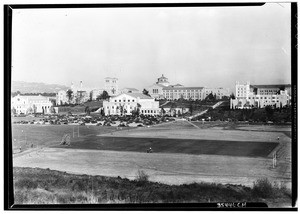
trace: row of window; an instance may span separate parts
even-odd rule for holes
[[[166,92],[200,92],[203,90],[163,90],[164,94]]]
[[[119,100],[119,102],[122,102],[122,100]],[[123,102],[126,102],[126,100],[123,100]],[[127,101],[130,102],[129,98]],[[133,99],[132,102],[135,102]],[[114,101],[117,102],[117,100]]]
[[[151,114],[149,113],[153,114],[154,112],[154,114],[159,113],[159,110],[141,110],[142,115],[143,114],[148,114],[146,113]]]

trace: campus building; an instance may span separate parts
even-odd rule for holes
[[[50,108],[51,108],[53,104],[51,101],[51,97],[47,97],[39,95],[35,96],[29,96],[21,95],[17,95],[11,99],[11,108],[13,112],[14,110],[16,114],[20,114],[39,113],[50,113]]]
[[[278,108],[283,107],[290,104],[291,100],[291,85],[287,84],[269,85],[250,85],[250,82],[246,82],[246,84],[241,84],[238,82],[236,82],[236,98],[230,100],[230,108],[232,109],[239,108],[237,109],[263,108],[267,106],[273,106],[274,108]]]
[[[116,78],[106,77],[105,80],[105,85],[104,90],[107,91],[109,96],[115,96],[119,94],[118,83],[118,79]]]
[[[157,79],[157,82],[152,85],[148,87],[149,95],[154,98],[159,99],[164,99],[163,93],[163,89],[164,87],[168,87],[170,84],[168,80],[168,78],[166,78],[162,73],[162,76]]]
[[[173,100],[183,98],[181,99],[192,100],[201,100],[205,98],[204,95],[204,87],[186,87],[179,85],[181,86],[176,85],[178,86],[172,86],[164,87],[163,90],[163,96],[168,100]]]
[[[125,93],[112,97],[109,98],[109,101],[103,101],[103,107],[105,115],[131,115],[131,114],[133,110],[137,110],[139,107],[140,114],[149,115],[159,115],[160,113],[159,102],[154,100],[154,98],[145,95],[141,93]]]
[[[215,94],[217,99],[222,99],[224,97],[229,97],[230,95],[230,89],[228,88],[221,88],[223,87],[217,88],[209,88],[205,87],[204,92],[205,90],[204,95],[205,97],[204,98],[208,96],[208,95],[212,93],[214,96]]]

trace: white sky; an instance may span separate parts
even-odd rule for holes
[[[146,88],[155,82],[163,74],[168,77],[171,84],[179,83],[188,86],[225,87],[233,88],[236,81],[244,82],[248,80],[255,84],[291,83],[290,28],[290,3],[269,3],[261,7],[218,7],[204,8],[200,7],[186,8],[126,8],[62,9],[23,9],[13,10],[12,80],[63,84],[69,86],[71,82],[78,83],[82,80],[85,87],[103,87],[105,76],[118,77],[120,87],[134,87],[140,89]]]

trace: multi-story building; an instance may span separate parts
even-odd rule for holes
[[[209,88],[205,87],[205,97],[209,96],[208,95],[212,93],[214,96],[215,94],[217,99],[222,99],[224,97],[229,97],[230,95],[230,89],[228,88],[221,88],[223,87],[217,88]]]
[[[168,100],[173,100],[182,98],[185,99],[190,100],[188,99],[195,100],[201,100],[205,98],[204,95],[204,87],[192,87],[174,86],[163,87],[163,96]]]
[[[245,84],[241,84],[238,82],[236,82],[236,98],[230,100],[230,108],[234,109],[235,108],[243,109],[244,108],[263,108],[267,106],[272,106],[276,108],[282,107],[290,104],[291,98],[290,93],[289,95],[291,85],[250,85],[250,81]]]
[[[39,95],[35,96],[31,96],[17,95],[11,99],[11,105],[12,111],[14,108],[14,110],[17,114],[21,114],[21,113],[25,114],[34,113],[50,113],[50,109],[52,105],[51,99],[52,98]]]
[[[65,90],[60,90],[56,95],[56,103],[57,105],[61,105],[65,104],[69,102],[69,100],[67,96],[67,94]]]
[[[154,98],[145,95],[141,93],[125,93],[112,97],[110,97],[109,101],[104,101],[103,103],[103,107],[105,115],[131,115],[133,110],[137,110],[139,107],[140,114],[149,115],[159,115],[160,113],[159,102],[154,100]]]
[[[119,94],[118,83],[118,79],[116,78],[106,77],[105,80],[105,85],[104,90],[108,92],[109,96],[115,96]]]
[[[148,87],[149,95],[154,98],[159,99],[164,99],[163,93],[163,89],[164,87],[168,87],[170,84],[168,80],[168,78],[166,78],[162,73],[162,76],[157,79],[157,82],[152,85]]]

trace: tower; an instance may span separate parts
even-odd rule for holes
[[[165,86],[169,86],[168,78],[164,77],[163,73],[162,76],[158,78],[157,84],[160,84]]]
[[[118,79],[116,78],[106,77],[105,80],[105,91],[107,91],[110,96],[114,96],[118,94],[119,93],[118,86]]]

